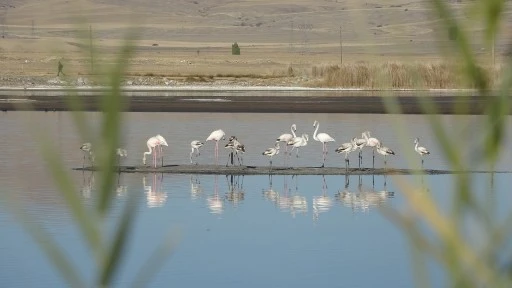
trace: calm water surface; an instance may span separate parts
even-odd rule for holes
[[[409,181],[431,193],[442,208],[448,210],[451,204],[453,179],[451,175],[421,176],[272,176],[175,175],[167,174],[120,174],[115,192],[114,211],[108,218],[111,223],[116,221],[129,193],[135,193],[138,198],[138,215],[126,257],[117,279],[118,287],[125,287],[168,233],[173,233],[178,242],[176,250],[155,276],[149,286],[154,287],[182,286],[193,287],[414,287],[411,268],[410,248],[403,232],[379,212],[379,207],[388,207],[400,210],[406,209],[403,197],[396,185],[399,181]],[[298,124],[298,134],[308,133],[311,141],[300,151],[299,158],[292,157],[290,165],[317,166],[321,164],[321,144],[312,139],[314,119],[320,122],[320,132],[328,132],[337,142],[329,147],[327,166],[344,166],[343,157],[333,152],[336,147],[368,129],[399,155],[388,159],[389,167],[404,168],[420,165],[413,149],[413,137],[420,137],[422,144],[431,150],[432,155],[425,160],[426,168],[449,169],[433,139],[427,120],[422,116],[318,114],[126,113],[123,119],[123,142],[129,153],[124,165],[140,165],[148,137],[161,133],[170,145],[165,151],[165,164],[185,164],[189,162],[190,140],[205,140],[211,131],[222,128],[228,136],[235,134],[248,150],[243,161],[249,165],[268,165],[268,159],[260,153],[272,145],[276,136],[289,131],[291,124]],[[0,114],[3,132],[0,138],[0,193],[8,193],[21,201],[24,209],[46,228],[71,258],[84,277],[92,276],[94,272],[90,255],[39,154],[38,133],[47,134],[58,149],[77,186],[77,190],[86,205],[92,206],[97,202],[96,182],[97,174],[70,170],[82,165],[81,143],[88,139],[80,139],[69,112],[12,112]],[[4,205],[0,205],[0,286],[5,287],[66,287],[38,246]],[[465,159],[476,170],[487,169],[478,156],[485,116],[438,116],[453,138],[459,140]],[[479,197],[495,201],[497,214],[503,215],[510,210],[510,174],[475,173],[472,181]],[[206,143],[197,159],[202,164],[213,163],[213,143]],[[505,149],[496,169],[504,171],[512,171],[510,149]],[[434,266],[429,272],[434,286],[445,286],[442,268]],[[101,113],[86,113],[91,126],[96,131],[101,120]],[[371,166],[371,151],[364,151],[363,166]],[[220,148],[220,163],[226,163],[227,150]],[[274,160],[275,165],[284,163],[280,153]],[[352,166],[358,162],[355,154],[350,157]],[[376,167],[383,166],[382,158],[376,158]],[[506,147],[511,147],[511,135],[507,135]]]

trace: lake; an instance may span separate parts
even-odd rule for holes
[[[364,175],[295,176],[289,175],[251,176],[121,173],[117,183],[113,213],[108,216],[109,228],[117,219],[129,193],[135,193],[138,201],[136,221],[124,261],[115,282],[117,287],[126,287],[154,250],[170,232],[177,243],[175,250],[147,286],[154,287],[183,286],[192,287],[414,287],[411,249],[403,231],[380,212],[384,207],[402,211],[407,208],[398,183],[408,181],[430,193],[443,211],[448,211],[452,203],[453,175],[406,175],[402,176]],[[221,142],[219,164],[225,166],[228,151],[223,148],[228,136],[235,135],[246,147],[243,164],[261,166],[269,164],[269,159],[261,154],[265,149],[273,146],[276,138],[283,133],[289,133],[291,124],[297,124],[297,134],[308,133],[310,137],[308,145],[300,149],[298,158],[293,154],[287,164],[294,166],[319,166],[322,162],[322,145],[312,139],[314,120],[320,121],[319,132],[329,133],[337,142],[328,144],[327,167],[344,167],[344,156],[333,153],[336,147],[367,130],[398,154],[388,158],[387,167],[402,168],[419,167],[421,159],[414,151],[413,139],[419,136],[421,145],[426,146],[432,154],[425,158],[425,169],[450,169],[424,115],[270,113],[144,113],[131,112],[123,114],[122,140],[128,154],[122,165],[140,165],[148,137],[161,133],[170,145],[164,148],[165,165],[189,163],[190,144],[192,140],[205,140],[211,131],[222,128],[226,133],[226,140]],[[0,169],[1,193],[12,195],[37,222],[45,227],[72,259],[86,279],[95,273],[91,256],[40,155],[39,142],[41,133],[47,136],[59,151],[64,165],[68,167],[84,205],[92,207],[97,201],[97,173],[71,170],[82,165],[83,155],[79,149],[81,143],[94,140],[80,138],[70,112],[8,112],[0,114],[3,132],[0,138]],[[0,283],[2,287],[66,287],[65,283],[34,241],[5,205],[0,205]],[[442,115],[438,118],[460,146],[464,159],[474,171],[489,169],[480,157],[485,116]],[[512,202],[509,173],[472,173],[472,184],[479,197],[495,200],[497,215],[506,215]],[[432,264],[429,276],[434,287],[446,286],[446,278],[442,268]],[[213,164],[213,142],[207,142],[196,159],[201,164]],[[496,167],[497,171],[512,171],[510,149],[504,149]],[[102,114],[98,112],[85,112],[93,131],[98,131]],[[372,152],[367,150],[363,152],[363,167],[372,167]],[[284,165],[283,151],[274,158],[274,165]],[[383,167],[383,159],[376,154],[375,167]],[[357,155],[352,152],[350,166],[357,166]],[[505,147],[511,147],[512,135],[506,135]],[[509,128],[512,117],[507,117]]]

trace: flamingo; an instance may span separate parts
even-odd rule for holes
[[[279,147],[279,142],[276,142],[274,147],[273,148],[269,148],[265,150],[262,154],[263,155],[269,156],[270,166],[270,172],[272,169],[272,158],[273,156],[278,154],[280,146]]]
[[[345,158],[346,170],[348,170],[349,164],[348,154],[358,149],[356,144],[357,138],[354,138],[350,141],[352,142],[348,142],[341,144],[341,146],[336,149],[335,152],[340,154],[341,153],[345,153]]]
[[[293,146],[292,149],[289,154],[290,156],[292,153],[293,149],[297,148],[296,151],[296,156],[298,159],[299,148],[302,147],[306,146],[308,141],[309,141],[309,137],[308,134],[301,134],[303,135],[299,137],[295,137],[286,144],[289,145]]]
[[[276,142],[284,142],[285,144],[285,150],[284,154],[286,155],[288,151],[287,150],[287,143],[291,140],[296,137],[296,135],[295,133],[297,129],[296,126],[296,124],[292,124],[291,128],[291,132],[292,134],[287,133],[283,134],[276,139]]]
[[[361,168],[362,162],[362,149],[367,145],[367,141],[364,137],[363,132],[362,134],[362,138],[354,138],[356,139],[355,142],[356,147],[359,149],[359,156],[358,154],[359,162],[359,168]]]
[[[225,134],[223,130],[219,129],[220,130],[216,130],[211,133],[206,140],[207,141],[216,141],[214,153],[216,164],[218,161],[218,141],[226,139],[225,138]]]
[[[88,154],[88,158],[91,164],[91,166],[94,166],[94,162],[95,158],[94,154],[92,150],[92,144],[89,142],[85,142],[87,143],[83,143],[80,147],[80,151],[81,149],[83,152],[83,169],[85,166],[85,160],[86,154]]]
[[[146,165],[146,155],[154,154],[153,155],[153,160],[154,166],[156,169],[157,149],[158,145],[163,145],[168,146],[164,139],[163,143],[160,138],[158,134],[157,136],[152,137],[147,140],[147,146],[149,150],[143,153],[143,164]]]
[[[415,146],[415,150],[421,157],[422,163],[422,167],[423,165],[424,160],[423,157],[425,155],[429,155],[430,153],[425,147],[419,146],[419,138],[415,138],[414,142]]]
[[[394,151],[393,151],[389,148],[384,146],[383,147],[381,142],[379,142],[377,146],[377,152],[382,155],[384,156],[384,162],[386,167],[387,161],[387,155],[395,155]]]
[[[244,154],[246,152],[245,147],[245,145],[240,143],[239,141],[237,146],[236,144],[236,151],[237,157],[239,160],[239,164],[242,165],[243,165],[243,157],[238,158],[238,155],[239,153]],[[241,162],[240,160],[241,158]]]
[[[160,159],[161,157],[162,166],[163,168],[163,158],[162,149],[162,145],[168,146],[168,145],[164,137],[159,134],[155,136],[160,142],[159,146],[158,144]]]
[[[196,155],[196,157],[200,155],[199,148],[204,145],[204,143],[197,140],[193,140],[190,145],[191,145],[190,160],[191,165],[193,163],[192,158],[193,153],[194,155],[194,151],[196,151],[195,157]],[[198,164],[196,161],[196,165]]]
[[[227,167],[230,159],[231,159],[231,163],[233,164],[233,158],[235,153],[236,155],[240,166],[244,162],[240,160],[239,153],[245,153],[245,146],[240,142],[238,140],[235,136],[230,136],[229,141],[225,146],[226,147],[224,148],[231,149],[231,152],[228,158],[228,162],[226,164]]]
[[[367,141],[366,146],[373,148],[372,155],[373,153],[373,168],[375,168],[375,148],[379,145],[380,141],[376,138],[371,137],[369,131],[365,131],[362,135],[365,140]]]
[[[316,128],[313,135],[314,140],[321,142],[322,142],[323,146],[323,163],[321,167],[323,167],[325,166],[325,162],[327,151],[327,145],[326,143],[335,141],[336,140],[326,133],[319,133],[317,134],[319,127],[319,122],[315,120],[313,126],[315,128]]]
[[[118,166],[120,170],[120,165],[121,157],[127,157],[127,151],[126,149],[118,148],[117,147],[116,154],[118,157]]]

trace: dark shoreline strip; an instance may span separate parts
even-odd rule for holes
[[[292,167],[275,167],[271,170],[265,166],[236,166],[210,165],[165,165],[167,166],[154,168],[145,166],[129,166],[113,167],[114,170],[123,173],[160,173],[183,174],[227,175],[323,175],[434,175],[449,174],[472,173],[509,173],[507,172],[468,171],[456,171],[427,169],[423,170],[405,169],[383,168],[349,168],[349,169],[334,167]],[[73,170],[84,171],[96,171],[101,170],[97,167],[86,167],[84,168],[73,168]]]
[[[130,112],[214,112],[237,113],[355,113],[388,114],[383,98],[379,96],[366,96],[360,93],[351,96],[344,92],[342,96],[296,96],[292,91],[287,95],[275,94],[278,96],[269,96],[269,91],[261,91],[265,96],[214,96],[212,92],[209,96],[159,96],[167,93],[146,95],[142,96],[133,95],[125,98],[128,102],[125,111]],[[402,114],[424,114],[425,110],[422,106],[422,100],[431,101],[435,108],[436,114],[456,114],[477,115],[486,113],[487,106],[495,97],[445,95],[441,96],[409,96],[403,95],[396,98],[399,107]],[[0,111],[32,111],[69,111],[67,96],[42,96],[9,94],[4,91],[0,95]],[[83,111],[98,111],[102,96],[96,94],[83,96]],[[308,95],[321,95],[321,92],[313,93],[309,92]],[[512,115],[512,108],[507,114]]]

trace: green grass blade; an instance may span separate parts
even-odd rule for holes
[[[78,196],[78,194],[68,171],[65,167],[55,149],[50,143],[52,142],[44,135],[39,135],[41,152],[47,164],[57,186],[58,190],[65,201],[74,219],[78,225],[81,231],[98,260],[102,249],[100,230],[96,223],[99,223],[96,218],[94,213],[91,213],[86,210]]]
[[[454,31],[455,35],[457,35],[455,41],[457,53],[461,54],[462,61],[464,61],[465,69],[463,70],[467,75],[468,78],[478,90],[485,94],[488,90],[488,82],[484,71],[477,65],[469,42],[466,33],[461,28],[452,12],[448,6],[447,2],[443,0],[432,0],[433,7],[444,23],[448,31]]]
[[[115,183],[115,171],[111,168],[116,165],[117,160],[116,150],[119,146],[120,141],[121,113],[124,108],[124,98],[121,90],[122,76],[127,67],[127,61],[133,53],[133,46],[129,40],[123,47],[118,59],[110,78],[110,89],[102,98],[102,109],[104,113],[102,136],[104,140],[103,158],[103,168],[100,189],[100,198],[98,204],[98,209],[101,215],[104,215],[108,209],[112,198],[112,189]]]
[[[136,202],[137,198],[134,193],[130,193],[126,204],[125,205],[118,227],[113,240],[109,246],[108,252],[104,260],[99,281],[100,287],[110,287],[115,274],[121,263],[130,233],[133,225],[137,209]]]

